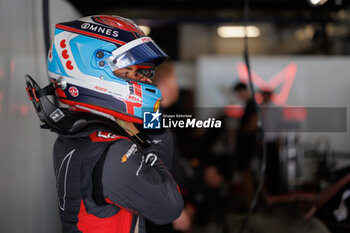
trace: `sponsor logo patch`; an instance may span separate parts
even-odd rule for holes
[[[142,98],[138,96],[134,95],[128,95],[128,97],[127,97],[129,101],[137,103],[142,103]]]
[[[77,88],[73,86],[69,88],[69,92],[71,96],[76,97],[79,95],[79,92]]]
[[[122,163],[126,162],[128,158],[137,151],[137,147],[136,144],[133,144],[130,148],[123,156],[121,160]]]
[[[82,23],[84,24],[81,24],[80,28],[84,30],[97,33],[102,35],[111,36],[117,38],[119,36],[119,32],[117,30],[113,30],[110,28],[105,27],[94,24],[86,23]]]
[[[121,139],[125,139],[130,140],[126,137],[120,136],[109,132],[97,131],[99,132],[95,132],[90,135],[89,136],[92,142],[108,142],[117,140]]]
[[[65,115],[58,107],[55,111],[50,114],[50,118],[55,122],[57,122],[62,119]]]

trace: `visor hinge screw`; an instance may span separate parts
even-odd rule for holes
[[[104,53],[101,51],[99,51],[96,53],[96,57],[100,59],[104,57]]]
[[[67,86],[67,84],[65,80],[62,76],[59,76],[56,81],[56,84],[60,89],[65,90]]]
[[[103,67],[105,64],[105,62],[104,61],[100,61],[99,64],[99,66]]]

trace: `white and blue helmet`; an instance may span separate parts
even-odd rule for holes
[[[117,16],[107,16],[99,15],[86,17],[78,20],[56,24],[54,41],[49,51],[48,58],[48,73],[50,79],[60,84],[56,91],[59,101],[70,106],[77,111],[86,111],[131,122],[142,123],[143,110],[157,110],[161,99],[161,94],[159,89],[151,83],[138,81],[117,75],[113,72],[119,69],[133,65],[138,65],[138,72],[150,78],[154,72],[154,67],[165,61],[168,57],[150,37],[146,37],[142,31],[135,23],[128,19]]]

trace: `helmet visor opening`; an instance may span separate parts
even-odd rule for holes
[[[154,63],[142,63],[137,65],[136,66],[136,73],[137,73],[150,79],[153,79],[155,74],[155,67]]]
[[[137,65],[132,65],[127,67],[121,68],[115,71],[113,71],[114,75],[120,78],[128,78],[139,81],[151,82],[151,79],[153,79],[155,71],[154,67],[155,67],[154,63],[140,63]]]

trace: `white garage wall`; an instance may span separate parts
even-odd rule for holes
[[[52,161],[52,148],[56,135],[38,127],[40,123],[25,91],[24,75],[28,73],[34,77],[40,85],[45,85],[49,82],[46,73],[46,53],[44,48],[42,14],[42,0],[1,0],[0,5],[0,109],[0,195],[0,232],[23,233],[60,233],[60,226],[56,202],[55,183]],[[63,19],[80,18],[69,4],[61,0],[50,1],[50,8],[52,13],[51,25]]]
[[[252,70],[262,78],[267,81],[292,62],[296,64],[297,70],[294,81],[286,104],[293,106],[318,107],[344,107],[350,110],[350,76],[350,57],[296,56],[274,57],[262,56],[260,57],[252,57],[251,62]],[[241,57],[223,56],[203,56],[198,59],[196,70],[196,82],[195,89],[196,105],[200,107],[215,107],[224,106],[230,103],[234,103],[230,89],[239,80],[237,70],[237,63],[243,62]],[[307,139],[319,137],[329,137],[333,148],[338,151],[346,152],[350,152],[350,139],[349,128],[347,125],[347,132],[339,133],[304,133],[300,134],[302,141]],[[347,113],[347,122],[349,122],[350,117]]]

